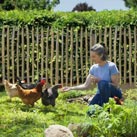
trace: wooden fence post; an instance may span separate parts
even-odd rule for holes
[[[135,58],[134,62],[135,60],[134,65],[134,86],[136,86],[137,88],[137,27],[135,25],[134,27],[134,46],[135,44],[134,51],[134,60]]]
[[[59,66],[58,62],[59,58],[59,32],[57,28],[56,39],[56,65],[55,78],[55,83],[57,84],[59,80]]]
[[[3,27],[2,30],[2,76],[4,82],[5,76],[5,27]]]

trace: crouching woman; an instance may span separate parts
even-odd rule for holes
[[[119,87],[119,82],[120,80],[119,75],[119,71],[115,63],[112,62],[107,60],[107,51],[105,46],[100,44],[95,44],[91,49],[91,59],[95,64],[92,65],[89,71],[89,73],[86,79],[85,83],[77,86],[69,87],[65,87],[63,88],[63,92],[64,92],[72,90],[85,90],[90,88],[91,83],[95,83],[97,86],[97,91],[95,95],[91,101],[90,101],[89,105],[93,105],[96,104],[102,106],[103,104],[108,102],[110,97],[118,97],[120,100],[122,97],[122,93]]]

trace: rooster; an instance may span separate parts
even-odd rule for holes
[[[16,85],[18,91],[19,97],[20,99],[21,97],[21,99],[24,104],[34,106],[34,103],[41,98],[42,94],[42,88],[45,83],[46,83],[45,79],[42,79],[37,85],[35,88],[31,89],[23,89],[20,85]]]
[[[16,77],[16,79],[19,85],[24,89],[31,89],[35,88],[40,81],[39,79],[35,84],[30,84],[26,83],[26,79],[25,78],[23,82],[19,77]]]
[[[55,101],[58,96],[58,88],[62,88],[62,85],[60,84],[58,84],[54,86],[46,89],[43,91],[41,100],[43,105],[47,106],[50,105],[55,106]]]
[[[17,84],[13,84],[9,82],[7,81],[9,80],[4,80],[4,86],[7,93],[10,98],[10,99],[14,97],[18,97],[18,91],[16,85]]]

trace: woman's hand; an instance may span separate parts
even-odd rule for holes
[[[91,76],[91,82],[95,83],[95,84],[99,82],[100,80],[101,79],[96,77],[92,75]]]
[[[61,92],[66,92],[71,90],[71,87],[63,87]]]
[[[61,92],[66,92],[72,90],[84,90],[89,89],[89,88],[91,84],[91,74],[89,74],[86,79],[85,83],[83,84],[71,87],[63,87]]]

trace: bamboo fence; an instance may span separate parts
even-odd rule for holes
[[[109,60],[117,64],[120,74],[121,84],[128,84],[131,86],[137,86],[137,26],[131,27],[129,26],[125,28],[121,27],[117,27],[113,28],[110,27],[97,30],[85,28],[75,29],[77,28],[66,28],[61,30],[50,28],[37,27],[33,27],[29,28],[28,26],[19,28],[14,26],[12,27],[8,26],[4,26],[0,31],[0,65],[0,72],[1,84],[6,76],[8,80],[14,83],[17,75],[23,80],[26,76],[28,82],[33,82],[40,77],[46,77],[51,85],[58,83],[62,83],[64,85],[77,85],[84,82],[89,71],[90,67],[93,63],[90,58],[90,48],[96,43],[102,42],[106,44],[108,49],[109,56]]]

